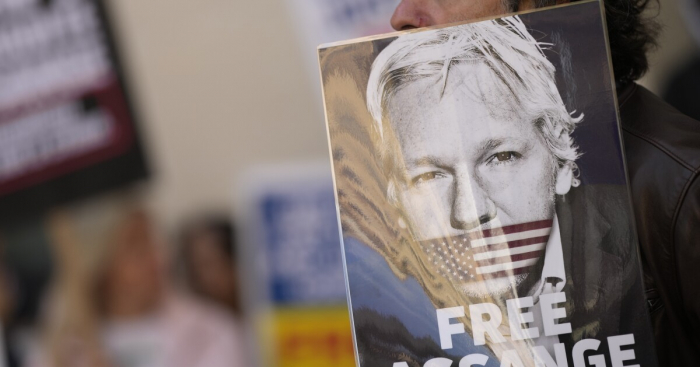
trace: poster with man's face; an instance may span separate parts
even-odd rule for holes
[[[319,55],[346,271],[347,287],[358,362],[362,367],[575,366],[656,366],[647,317],[620,138],[615,92],[600,2],[588,1],[543,10],[439,28],[415,30],[319,47]]]

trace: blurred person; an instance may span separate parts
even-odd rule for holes
[[[647,52],[654,46],[659,24],[644,15],[652,0],[605,0],[606,21],[617,92],[628,174],[637,226],[648,310],[650,314],[655,336],[657,355],[662,365],[685,366],[700,366],[700,278],[694,275],[694,269],[700,258],[700,248],[697,244],[700,234],[700,126],[699,122],[682,114],[643,87],[635,83],[649,68]],[[394,29],[401,30],[440,25],[565,3],[569,0],[401,0],[390,21]]]
[[[162,367],[194,367],[243,366],[237,323],[226,313],[185,296],[173,289],[166,277],[168,265],[164,244],[155,232],[152,221],[144,211],[130,209],[112,232],[102,253],[87,271],[80,271],[81,265],[71,259],[82,255],[70,243],[76,236],[58,236],[57,262],[64,264],[57,275],[63,279],[55,289],[49,300],[47,332],[43,349],[28,361],[27,366],[47,366]],[[55,232],[62,232],[60,224]]]
[[[240,316],[240,289],[236,264],[237,256],[234,227],[226,217],[207,216],[191,222],[185,226],[180,235],[181,251],[181,256],[187,284],[196,295],[213,302],[229,310],[236,316]]]
[[[44,291],[50,280],[52,266],[47,244],[41,230],[41,224],[31,220],[5,224],[0,230],[0,316],[1,320],[0,331],[2,335],[8,366],[13,367],[21,365],[21,359],[26,353],[27,341],[31,339],[37,317],[38,309]]]
[[[9,328],[8,326],[12,324],[17,304],[16,286],[10,270],[7,266],[4,254],[4,244],[0,236],[0,367],[5,365],[12,367],[17,365],[16,357],[13,352],[8,335]]]

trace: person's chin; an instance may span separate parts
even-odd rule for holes
[[[528,276],[528,274],[522,274],[509,277],[505,277],[472,282],[466,283],[460,286],[460,290],[471,298],[484,298],[482,299],[501,297],[505,295],[511,295],[516,296],[518,287]]]

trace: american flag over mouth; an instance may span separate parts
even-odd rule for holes
[[[458,236],[435,239],[419,242],[429,264],[432,264],[437,273],[454,282],[469,282],[506,277],[526,273],[532,268],[543,255],[551,231],[552,219],[483,230]]]

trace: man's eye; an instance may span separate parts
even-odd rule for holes
[[[493,156],[498,162],[496,163],[502,162],[506,162],[511,161],[517,158],[519,158],[519,156],[517,153],[510,151],[506,152],[501,152],[497,153]]]
[[[513,156],[512,152],[501,152],[496,154],[496,159],[501,162],[510,160],[514,157]]]
[[[439,176],[438,172],[432,171],[434,172],[429,172],[421,174],[417,176],[416,176],[411,180],[413,184],[421,183],[424,182],[435,179]]]

